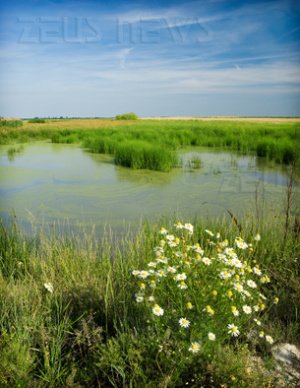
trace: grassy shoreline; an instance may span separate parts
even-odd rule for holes
[[[117,164],[133,168],[146,168],[155,170],[168,171],[177,164],[176,154],[182,147],[193,146],[202,146],[229,150],[243,154],[253,154],[278,163],[288,164],[292,163],[299,153],[300,135],[300,123],[284,123],[238,121],[222,120],[218,121],[200,120],[141,120],[127,121],[106,119],[106,120],[71,120],[66,120],[50,121],[43,123],[31,123],[27,122],[22,126],[17,128],[4,126],[0,127],[0,144],[47,139],[55,143],[78,143],[93,152],[113,155]]]
[[[137,268],[147,268],[147,263],[155,257],[153,249],[162,238],[157,225],[144,225],[137,233],[128,235],[118,240],[107,234],[100,240],[91,234],[78,238],[53,235],[47,237],[42,233],[27,239],[14,225],[9,229],[2,227],[0,246],[1,271],[0,280],[0,351],[1,355],[0,374],[0,386],[39,387],[84,387],[88,386],[103,387],[182,387],[188,382],[197,386],[221,386],[244,387],[276,385],[277,377],[270,356],[270,346],[248,336],[251,326],[248,320],[239,322],[244,332],[236,339],[219,335],[216,341],[208,343],[203,340],[200,353],[194,354],[188,351],[189,339],[184,332],[169,328],[167,320],[153,320],[146,307],[136,302],[138,288],[131,271]],[[212,222],[208,225],[202,220],[194,220],[193,243],[199,242],[206,252],[210,250],[206,228],[217,231],[232,244],[236,236],[241,236],[249,242],[258,231],[263,237],[249,258],[249,265],[257,265],[271,277],[271,283],[263,288],[268,299],[279,296],[279,303],[260,313],[266,331],[271,334],[276,342],[289,341],[296,344],[300,344],[300,330],[298,317],[300,292],[299,253],[300,239],[291,226],[284,242],[284,220],[275,215],[263,221],[259,229],[255,219],[245,220],[238,226],[235,221]],[[166,306],[173,304],[170,291],[160,294],[158,289],[159,304]],[[201,293],[195,295],[193,303],[201,305],[204,296],[210,297],[210,292],[203,286]],[[229,320],[221,315],[216,322],[215,332]],[[215,298],[210,303],[218,312],[220,308]],[[256,365],[254,359],[258,356],[263,360],[261,365]],[[198,334],[205,333],[205,328],[200,325]],[[172,229],[173,220],[163,226]],[[218,288],[218,295],[222,296],[222,290]],[[225,298],[222,305],[227,303]]]

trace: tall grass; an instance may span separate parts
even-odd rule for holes
[[[50,121],[45,124],[30,126],[30,123],[25,123],[22,129],[2,127],[6,130],[0,129],[0,143],[4,144],[14,141],[26,141],[38,139],[50,139],[56,143],[80,143],[93,152],[114,154],[122,143],[126,149],[130,148],[125,142],[138,142],[134,152],[140,154],[139,147],[146,148],[146,142],[149,149],[154,146],[163,148],[167,153],[173,150],[177,151],[186,146],[202,146],[230,150],[244,154],[254,154],[277,163],[290,164],[299,152],[300,136],[300,124],[296,123],[260,123],[228,121],[201,121],[193,120],[189,121],[139,120],[126,123],[121,120],[63,120],[59,121]],[[155,168],[160,165],[159,159],[156,163],[150,163]],[[136,159],[141,158],[137,154]]]
[[[185,339],[186,333],[178,340],[167,326],[155,326],[149,316],[147,307],[136,302],[137,287],[131,272],[136,268],[147,268],[147,264],[154,256],[153,248],[161,241],[157,225],[146,225],[135,233],[129,233],[117,241],[111,233],[105,233],[100,241],[92,232],[80,236],[39,235],[33,238],[25,237],[14,225],[10,228],[2,227],[0,245],[0,386],[40,386],[57,387],[76,386],[149,387],[184,386],[187,382],[191,385],[246,387],[276,385],[276,377],[255,363],[254,355],[268,359],[269,352],[268,347],[256,342],[245,334],[235,341],[219,340],[198,354],[193,354],[184,351],[180,344],[189,345],[189,338]],[[277,341],[283,339],[296,343],[300,341],[298,313],[299,309],[299,239],[290,228],[284,245],[282,244],[284,220],[275,216],[265,221],[261,227],[262,239],[255,249],[254,256],[261,269],[271,275],[271,285],[265,289],[266,296],[279,295],[279,304],[264,314],[267,329]],[[247,241],[257,233],[255,218],[240,223],[240,231],[231,219],[210,223],[194,220],[194,242],[198,242],[203,248],[208,247],[206,228],[219,232],[231,241],[239,234]],[[171,307],[176,301],[166,287],[158,303]],[[211,292],[203,288],[199,293],[195,292],[193,304],[202,306],[204,293]],[[199,334],[207,335],[206,328],[198,325]],[[194,270],[195,282],[203,274]],[[172,228],[173,220],[164,223],[167,228]],[[220,327],[227,323],[220,319]]]

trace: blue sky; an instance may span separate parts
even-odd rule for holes
[[[212,0],[190,1],[140,1],[26,0],[2,0],[0,7],[0,115],[12,117],[55,116],[113,116],[121,112],[134,111],[141,116],[195,115],[300,116],[300,2],[296,0],[248,1]]]

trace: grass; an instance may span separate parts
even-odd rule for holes
[[[260,223],[261,242],[252,241],[259,228],[255,217],[239,222],[233,219],[210,222],[194,219],[194,235],[185,234],[185,241],[167,253],[171,259],[179,249],[187,254],[184,270],[187,275],[188,291],[180,290],[171,278],[157,277],[157,287],[154,292],[156,301],[165,311],[164,316],[154,316],[150,302],[137,303],[137,297],[151,295],[154,289],[147,285],[151,277],[144,280],[132,274],[135,269],[152,269],[147,264],[163,257],[153,251],[155,246],[162,246],[160,240],[166,236],[160,234],[158,225],[145,225],[135,232],[116,240],[108,230],[100,240],[91,232],[68,236],[39,234],[33,237],[25,237],[16,226],[2,227],[0,245],[0,386],[61,387],[85,386],[94,387],[181,387],[188,383],[193,386],[228,386],[233,387],[276,386],[277,373],[265,369],[270,363],[270,346],[264,340],[248,335],[253,325],[244,313],[238,321],[228,310],[233,302],[226,296],[229,283],[218,280],[218,269],[199,262],[195,268],[187,264],[194,255],[189,253],[187,245],[199,243],[208,257],[215,256],[214,248],[208,240],[215,240],[205,232],[206,227],[228,239],[230,247],[238,235],[254,243],[254,251],[242,251],[241,255],[251,267],[256,265],[270,276],[272,282],[260,285],[269,302],[263,302],[268,307],[257,313],[265,332],[272,335],[274,339],[300,343],[299,307],[299,236],[290,225],[283,245],[284,219],[276,214]],[[241,335],[235,339],[227,334],[226,324],[232,322],[239,324]],[[188,317],[192,323],[189,329],[180,328],[177,321],[180,316]],[[194,339],[201,343],[200,352],[193,354],[187,350]],[[213,331],[217,336],[216,341],[207,341],[207,331]],[[213,317],[202,309],[209,304],[216,311]],[[178,235],[171,220],[162,224]],[[194,307],[191,311],[185,309],[187,294]],[[244,302],[238,296],[234,302],[239,310]],[[279,296],[279,304],[273,305],[274,296]],[[257,355],[263,360],[258,364]],[[147,284],[145,291],[141,283]]]
[[[94,119],[76,120],[69,120],[50,120],[43,124],[36,123],[33,125],[27,122],[20,128],[15,128],[4,126],[0,128],[0,144],[6,144],[12,142],[23,142],[38,139],[49,139],[56,143],[79,143],[91,151],[95,152],[112,154],[120,164],[134,168],[142,168],[167,170],[177,164],[176,157],[170,155],[177,152],[180,148],[190,146],[201,146],[224,149],[244,154],[253,154],[278,163],[291,164],[299,153],[300,135],[300,123],[279,123],[234,121],[176,120],[171,121],[163,120],[140,120],[124,122],[123,120],[98,120]],[[151,158],[146,158],[143,163],[134,161],[142,159],[141,154],[145,153],[145,149],[150,150],[156,148],[162,150],[169,156],[163,157],[160,152],[155,154],[155,163],[152,158],[154,152],[147,151],[147,154],[151,153]],[[168,163],[162,162],[161,158],[168,159]],[[132,155],[129,162],[128,154]],[[174,163],[170,166],[172,158]],[[298,160],[298,170],[300,165]],[[134,143],[136,148],[132,147]]]

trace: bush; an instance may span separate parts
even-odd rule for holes
[[[23,122],[20,120],[0,120],[0,126],[5,127],[19,127],[23,125]]]
[[[46,120],[44,119],[38,118],[34,118],[27,121],[30,123],[46,123]]]
[[[123,114],[121,114],[116,116],[115,119],[118,120],[137,120],[138,118],[138,117],[135,113],[131,112]]]

